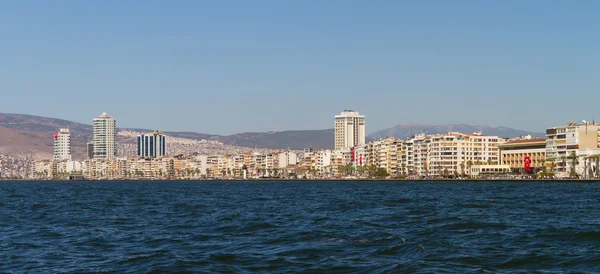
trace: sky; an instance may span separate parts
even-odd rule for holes
[[[191,1],[130,0],[80,1],[73,0],[39,1],[20,0],[0,2],[0,112],[27,114],[58,118],[90,124],[93,118],[105,112],[116,118],[118,126],[173,131],[192,131],[213,134],[229,134],[247,132],[333,128],[333,116],[346,109],[354,109],[365,115],[368,133],[405,123],[447,124],[460,123],[510,127],[536,131],[574,121],[600,119],[600,1],[509,1],[383,1],[319,0]]]

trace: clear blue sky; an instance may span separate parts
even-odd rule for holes
[[[371,132],[403,123],[470,123],[543,131],[546,127],[600,116],[600,1],[350,1],[346,0],[270,1],[30,1],[3,1],[0,6],[0,112],[40,115],[88,123],[104,111],[115,117],[119,126],[223,134],[251,131],[333,128],[333,115],[345,109],[356,109],[367,116],[367,131]]]

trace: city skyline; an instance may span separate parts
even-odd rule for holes
[[[5,4],[0,12],[0,24],[11,26],[0,31],[3,41],[0,49],[4,54],[0,89],[11,97],[0,102],[1,111],[54,117],[88,123],[86,118],[106,111],[117,117],[123,127],[159,128],[168,131],[191,131],[225,135],[240,132],[331,128],[330,109],[360,109],[370,120],[368,132],[410,122],[433,124],[460,123],[510,127],[541,131],[559,121],[594,120],[599,84],[596,78],[600,56],[595,46],[599,39],[593,35],[600,22],[594,12],[600,4],[594,1],[582,1],[577,4],[533,1],[408,3],[384,1],[378,3],[342,2],[313,3],[264,1],[255,3],[182,2],[168,4],[142,1],[90,3],[78,2],[52,4],[19,1]],[[138,105],[159,106],[164,110],[155,118],[153,108],[134,108],[133,101]],[[577,102],[565,104],[565,95]]]

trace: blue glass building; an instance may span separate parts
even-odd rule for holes
[[[137,146],[137,155],[141,157],[158,157],[166,155],[166,137],[163,133],[158,131],[154,131],[154,132],[147,134],[138,135]]]

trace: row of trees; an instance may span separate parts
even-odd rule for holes
[[[547,160],[550,164],[550,172],[547,173],[545,165],[544,168],[545,174],[553,174],[554,170],[559,162],[563,168],[567,169],[569,163],[570,165],[569,169],[571,178],[577,178],[582,174],[578,174],[576,170],[576,166],[580,164],[580,157],[573,151],[570,155],[566,156],[562,156],[558,159],[553,157],[548,158]],[[600,155],[592,155],[583,157],[584,163],[584,172],[588,178],[599,178],[598,173],[600,166]],[[567,160],[569,161],[567,164]]]
[[[384,178],[390,175],[385,168],[380,168],[374,165],[362,166],[355,167],[349,163],[348,165],[340,166],[338,167],[338,171],[341,175],[346,176],[358,175],[359,176],[366,176],[370,178]]]

